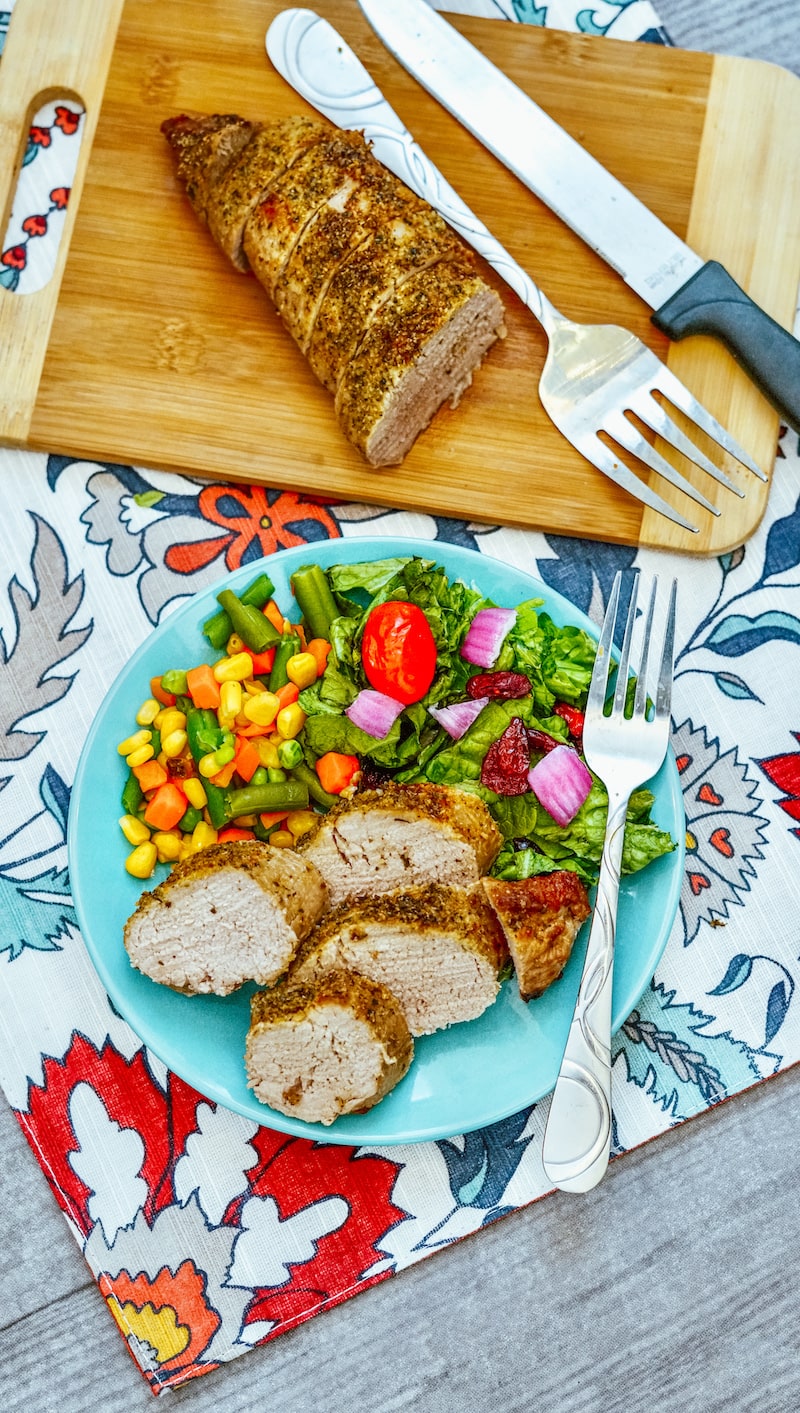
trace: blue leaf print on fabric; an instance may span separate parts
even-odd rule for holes
[[[438,1141],[438,1145],[447,1165],[450,1186],[454,1201],[459,1205],[493,1209],[498,1205],[525,1152],[531,1137],[521,1139],[531,1111],[527,1109],[485,1129],[465,1135],[463,1150],[449,1140]]]
[[[730,615],[715,626],[703,645],[720,655],[728,657],[736,657],[751,651],[765,643],[780,640],[784,640],[800,644],[800,620],[793,615],[777,610],[769,610],[753,618],[742,615]]]
[[[663,986],[654,982],[638,1010],[634,1010],[620,1031],[630,1079],[678,1115],[686,1117],[718,1102],[729,1094],[751,1085],[761,1075],[749,1047],[727,1033],[713,1036],[702,1034],[703,1029],[715,1019],[688,1003],[674,1003],[675,992],[666,992]]]
[[[790,515],[775,521],[769,530],[766,547],[763,573],[765,579],[794,568],[800,561],[800,499]]]
[[[732,958],[721,982],[706,994],[714,996],[727,994],[741,987],[751,974],[753,965],[753,958],[741,952]]]
[[[319,542],[330,538],[326,526],[316,519],[308,518],[284,523],[284,531],[296,535],[306,543]]]
[[[546,26],[547,12],[547,5],[538,6],[531,0],[513,0],[513,9],[518,22],[541,27]]]
[[[66,869],[53,867],[32,878],[13,879],[6,870],[0,870],[0,906],[4,919],[4,930],[0,942],[0,953],[7,952],[12,962],[27,948],[42,951],[60,951],[59,938],[65,936],[69,926],[77,928],[77,918],[70,898],[68,873]]]
[[[765,1031],[765,1046],[771,1043],[786,1018],[791,999],[791,991],[787,991],[786,981],[781,980],[776,983],[772,989],[768,998]]]
[[[755,701],[763,704],[763,699],[756,694],[741,677],[735,674],[724,672],[714,674],[713,679],[721,691],[726,695],[732,698]]]
[[[551,559],[538,558],[537,569],[539,576],[547,585],[567,598],[586,614],[591,610],[595,583],[599,585],[604,606],[608,600],[617,570],[629,569],[635,562],[637,551],[633,548],[577,541],[554,535],[546,535],[545,541],[558,557]]]

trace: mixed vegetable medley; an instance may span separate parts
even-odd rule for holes
[[[135,714],[136,730],[117,747],[127,766],[120,826],[130,846],[125,868],[139,879],[216,841],[257,838],[290,849],[326,810],[360,790],[389,780],[442,782],[476,793],[486,802],[506,841],[491,872],[510,881],[557,868],[572,868],[590,886],[597,878],[607,811],[607,792],[586,766],[581,753],[583,714],[595,653],[595,642],[578,626],[558,626],[536,598],[509,609],[499,607],[428,559],[413,557],[332,566],[308,564],[291,575],[293,605],[278,606],[268,574],[262,572],[238,595],[226,588],[218,594],[219,610],[205,623],[194,663],[166,663]],[[623,872],[633,872],[676,847],[671,837],[650,819],[654,795],[642,788],[631,797],[623,853]]]

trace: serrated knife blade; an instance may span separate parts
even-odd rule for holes
[[[457,30],[423,0],[358,0],[362,12],[391,53],[433,96],[616,271],[654,311],[653,323],[674,340],[698,332],[721,340],[787,423],[800,431],[800,342],[753,301],[719,262],[700,257]]]

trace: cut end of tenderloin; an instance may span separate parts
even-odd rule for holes
[[[437,883],[470,890],[491,865],[501,846],[502,837],[486,805],[476,796],[449,786],[425,783],[404,785],[393,782],[381,789],[360,791],[352,800],[331,810],[300,843],[301,854],[315,865],[326,882],[332,907],[361,898]]]
[[[329,1125],[342,1115],[363,1111],[378,1103],[405,1075],[413,1057],[413,1042],[398,1002],[385,987],[365,977],[338,968],[311,985],[286,982],[273,991],[256,994],[251,1002],[251,1024],[246,1043],[245,1062],[248,1084],[258,1099],[279,1113],[308,1122]]]
[[[515,969],[521,997],[526,1001],[541,995],[562,973],[570,957],[577,934],[591,910],[585,886],[577,874],[569,870],[559,870],[516,881],[483,878],[482,885],[503,929]]]
[[[170,875],[153,890],[142,895],[124,930],[124,940],[132,965],[152,979],[187,994],[206,993],[227,995],[250,979],[267,986],[284,974],[297,950],[327,906],[327,889],[312,863],[294,852],[273,850],[269,845],[244,840],[213,845],[173,866]]]
[[[412,1036],[427,1034],[479,1016],[494,1002],[499,990],[499,974],[508,956],[503,930],[479,887],[469,893],[453,888],[435,885],[345,905],[326,915],[304,943],[291,970],[291,980],[310,983],[322,978],[328,971],[343,967],[382,983],[398,999]]]

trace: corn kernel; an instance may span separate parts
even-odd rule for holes
[[[273,768],[277,768],[280,764],[277,747],[272,741],[265,737],[259,737],[254,739],[256,748],[262,766],[268,769]]]
[[[126,764],[132,769],[143,764],[154,757],[154,749],[151,743],[143,744],[126,756]]]
[[[289,657],[285,668],[288,679],[301,689],[309,686],[316,681],[318,675],[316,661],[312,653],[302,652]]]
[[[162,752],[169,759],[175,759],[182,754],[186,747],[188,738],[186,731],[178,729],[169,733],[166,737],[162,738]]]
[[[157,727],[163,738],[169,735],[176,730],[185,730],[187,723],[186,715],[174,707],[163,709],[158,718]]]
[[[145,729],[141,729],[118,744],[117,750],[120,755],[126,757],[139,748],[152,740],[152,731]]]
[[[241,685],[246,693],[251,696],[256,696],[264,693],[267,689],[262,681],[253,678],[249,678],[242,681]]]
[[[221,722],[232,723],[242,710],[242,701],[243,695],[240,681],[225,681],[221,687],[218,716]]]
[[[195,851],[192,845],[191,836],[184,836],[178,857],[178,861],[181,862],[192,855]]]
[[[276,695],[268,691],[264,691],[255,696],[249,697],[243,706],[244,713],[248,720],[255,725],[270,726],[276,718],[280,710],[280,701]]]
[[[217,842],[218,835],[216,829],[212,826],[204,821],[200,821],[195,827],[191,836],[191,849],[193,853],[201,850]]]
[[[147,727],[151,726],[161,710],[161,706],[156,699],[151,697],[143,702],[135,718],[138,725],[142,727]]]
[[[318,817],[312,810],[297,809],[288,815],[286,821],[286,828],[295,838],[299,838],[315,827]]]
[[[163,863],[175,861],[179,858],[183,842],[182,837],[175,831],[159,831],[152,836],[152,843],[156,846],[158,862]]]
[[[201,781],[196,777],[188,777],[182,781],[182,787],[191,805],[195,808],[199,810],[203,809],[207,803],[207,794]]]
[[[251,656],[244,651],[232,657],[221,658],[213,667],[213,674],[217,682],[221,684],[226,682],[235,681],[241,682],[251,676],[253,664]]]
[[[290,848],[294,847],[294,837],[288,829],[276,829],[270,833],[268,842],[276,847],[283,848]]]
[[[306,719],[306,714],[296,701],[281,709],[276,718],[276,726],[279,734],[285,740],[292,739],[297,736],[304,726]]]
[[[144,822],[134,815],[126,814],[119,819],[120,827],[127,841],[133,846],[137,846],[148,841],[150,837],[150,830]]]
[[[125,862],[126,871],[133,877],[144,880],[151,877],[157,861],[157,849],[151,840],[140,844],[131,851]]]
[[[216,774],[220,768],[216,760],[215,752],[212,752],[202,756],[198,763],[198,770],[201,776],[207,779]]]
[[[226,651],[228,656],[232,657],[240,653],[245,649],[245,645],[244,641],[238,633],[233,632],[229,637],[226,644]]]

